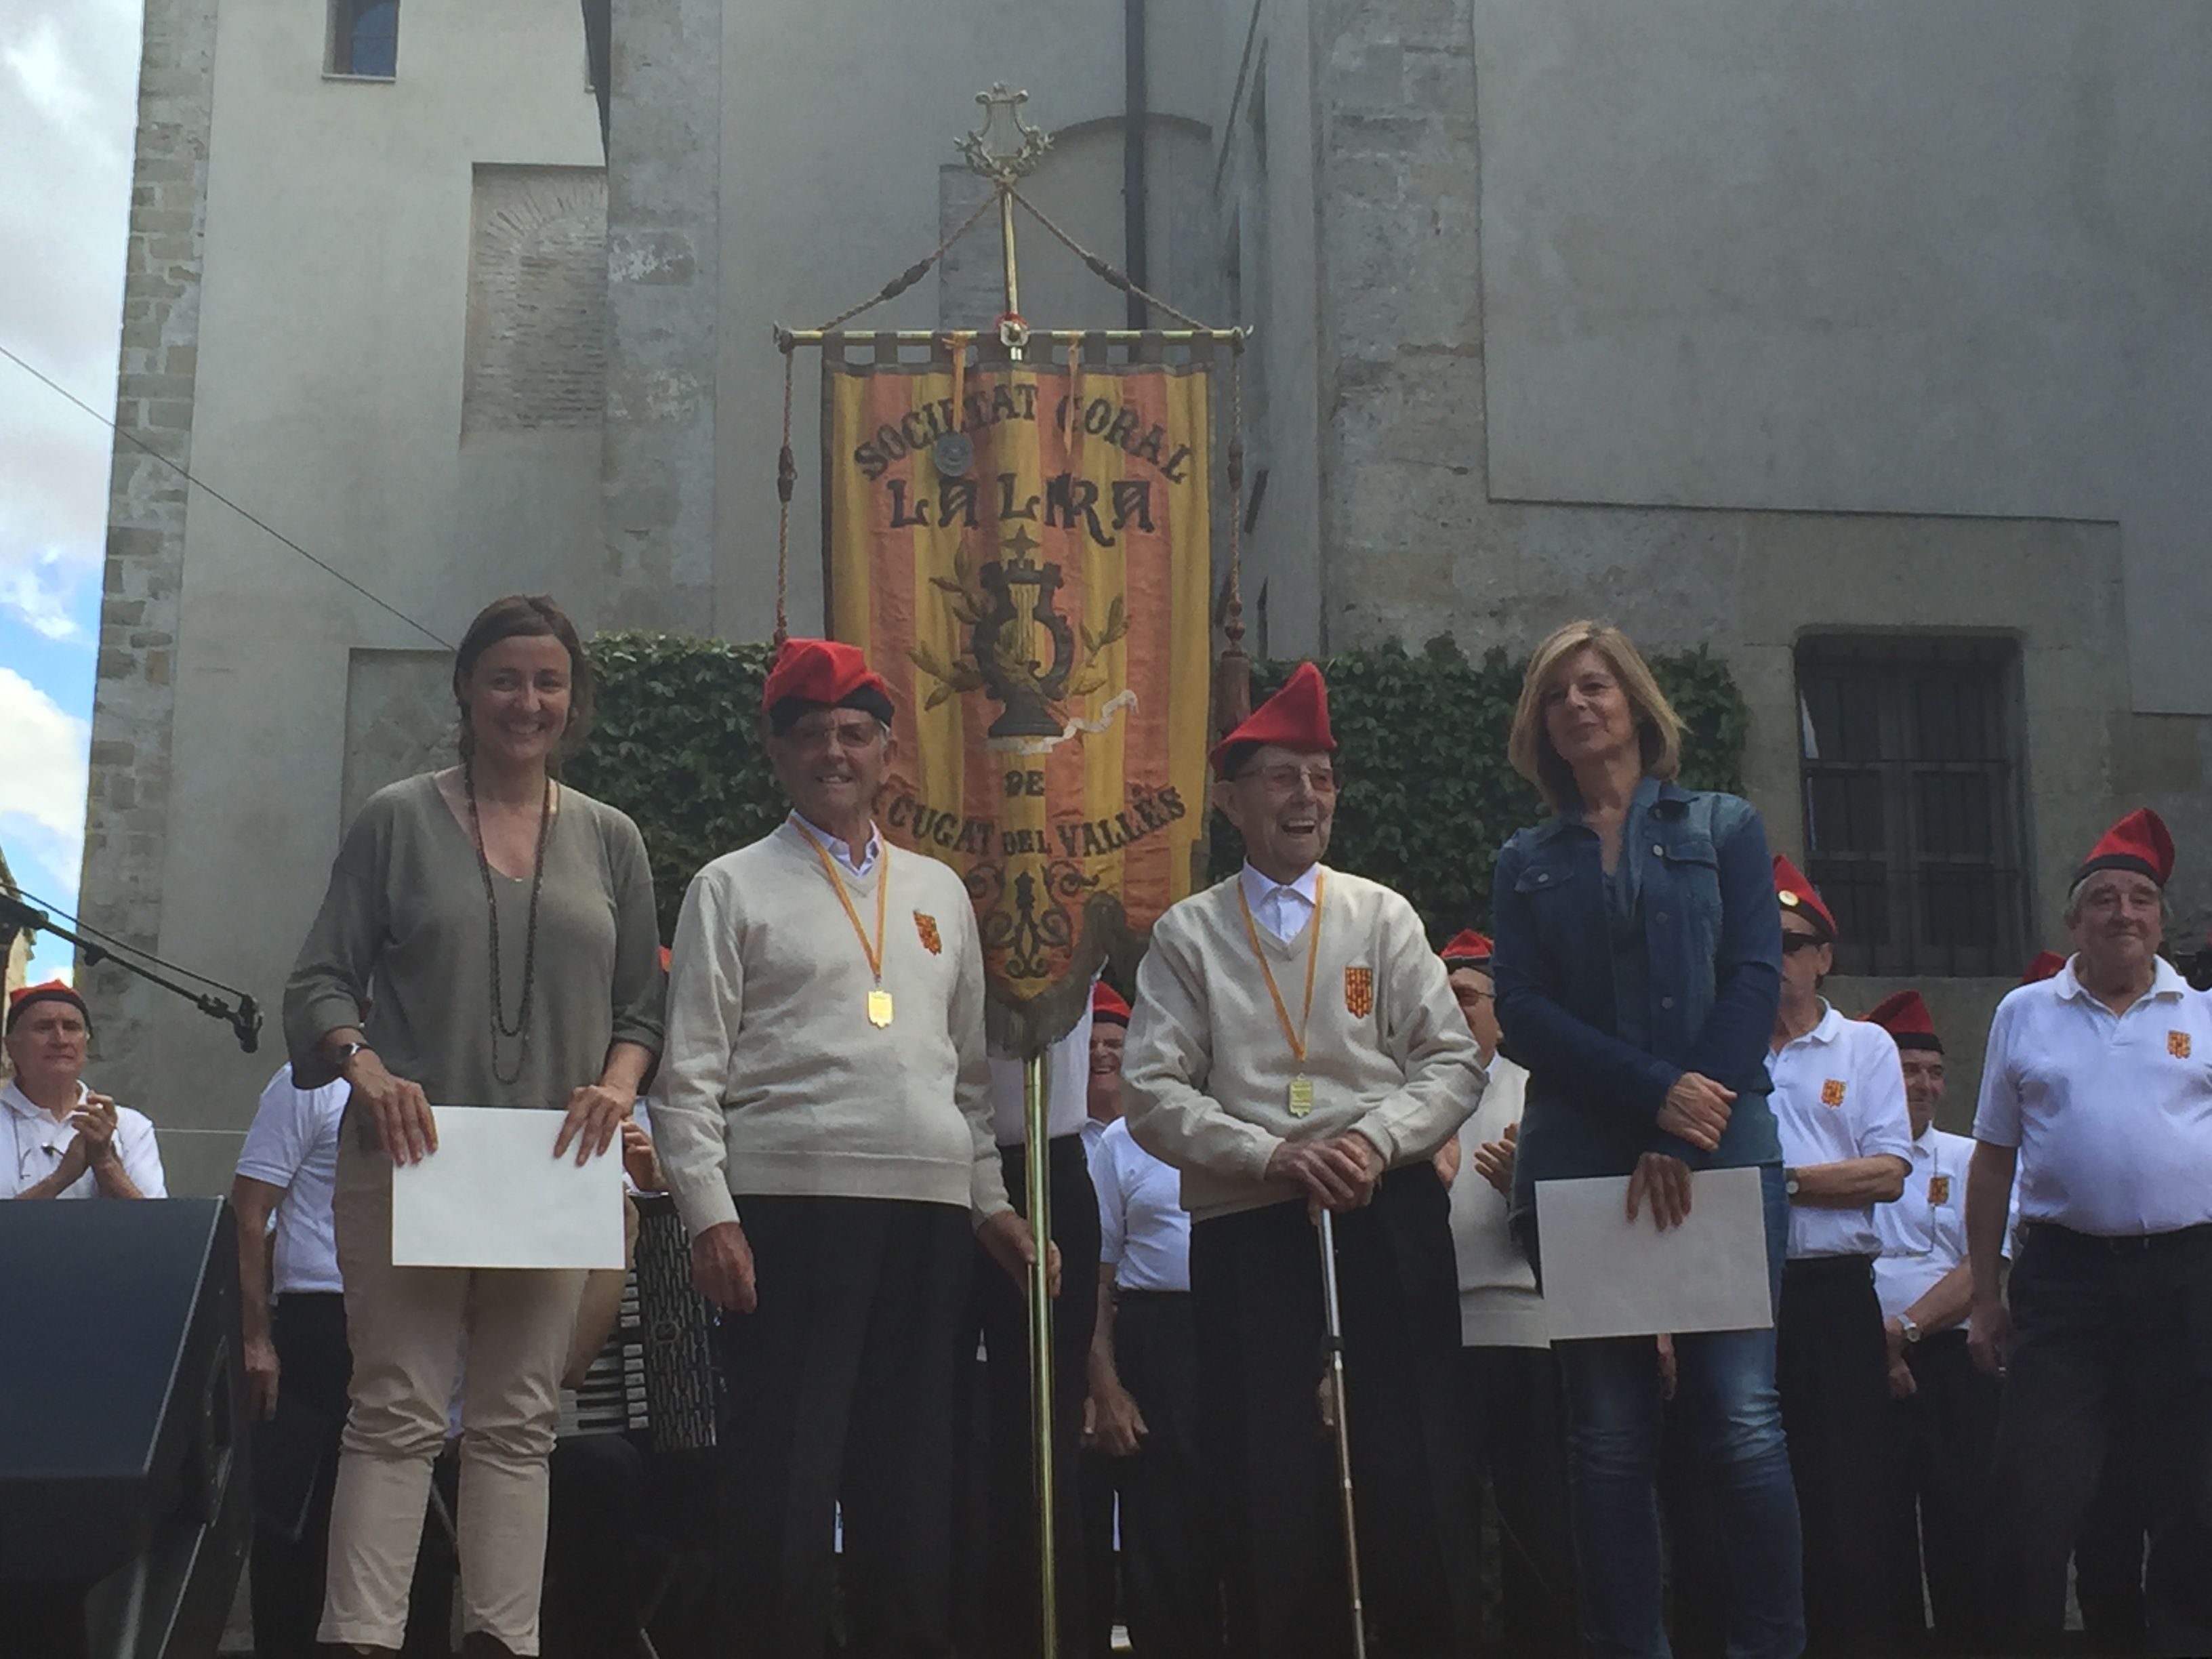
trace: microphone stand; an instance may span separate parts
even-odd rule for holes
[[[0,926],[30,933],[43,932],[76,947],[89,967],[106,961],[188,1001],[205,1015],[228,1024],[244,1054],[256,1053],[263,1018],[252,996],[240,993],[235,1006],[211,994],[193,991],[131,959],[54,924],[49,916],[11,895],[0,892]]]

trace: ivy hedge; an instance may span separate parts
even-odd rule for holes
[[[1343,652],[1325,663],[1344,779],[1329,862],[1390,884],[1408,896],[1438,939],[1463,926],[1487,927],[1493,855],[1513,831],[1542,816],[1539,797],[1507,764],[1506,741],[1523,667],[1495,648],[1476,663],[1443,635],[1413,653],[1395,643]],[[787,810],[756,733],[761,690],[773,651],[770,646],[659,635],[604,634],[592,642],[597,684],[593,730],[567,771],[575,786],[628,811],[640,824],[651,855],[665,937],[691,875],[708,860],[768,833]],[[1655,674],[1686,723],[1682,775],[1687,786],[1741,792],[1749,710],[1724,661],[1703,647],[1650,660]],[[1214,817],[1211,857],[1216,876],[1231,873],[1241,860],[1234,835]],[[1278,688],[1296,663],[1265,660],[1254,665],[1254,702]]]

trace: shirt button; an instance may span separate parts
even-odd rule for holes
[[[1662,1010],[1671,1010],[1674,1005],[1674,1000],[1671,995],[1662,997],[1660,1005]]]
[[[1539,884],[1548,882],[1549,877],[1547,872],[1540,872],[1538,877]]]
[[[1663,857],[1665,850],[1662,845],[1654,844],[1652,850],[1654,855]]]
[[[1659,924],[1664,925],[1668,920],[1668,913],[1660,910],[1656,916],[1656,921]]]

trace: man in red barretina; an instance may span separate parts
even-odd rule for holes
[[[1217,804],[1243,839],[1247,860],[1239,875],[1175,906],[1158,922],[1140,969],[1124,1066],[1125,1115],[1136,1144],[1181,1170],[1181,1201],[1193,1216],[1189,1273],[1200,1357],[1200,1420],[1220,1505],[1231,1651],[1281,1658],[1347,1651],[1346,1556],[1316,1396],[1325,1362],[1323,1282],[1314,1213],[1330,1212],[1335,1233],[1362,1583],[1394,1655],[1460,1654],[1473,1639],[1474,1540],[1462,1480],[1458,1297],[1446,1192],[1430,1158],[1476,1107],[1484,1081],[1474,1041],[1412,905],[1388,887],[1324,866],[1339,787],[1324,681],[1309,663],[1212,752]]]
[[[2142,808],[2114,825],[2078,870],[2063,915],[2075,953],[2052,977],[2014,989],[1997,1007],[1986,1047],[1966,1208],[1972,1291],[1971,1347],[1978,1361],[2004,1374],[1997,1466],[2008,1528],[2001,1585],[2014,1624],[2006,1651],[2046,1651],[2063,1641],[2068,1565],[2108,1466],[2117,1469],[2142,1506],[2150,1539],[2144,1583],[2148,1650],[2155,1656],[2212,1653],[2212,1008],[2159,953],[2174,847],[2157,814]],[[1998,1270],[2015,1170],[2020,1229],[2008,1285]]]
[[[955,1381],[975,1238],[1017,1277],[1033,1256],[1030,1231],[1009,1206],[990,1124],[981,956],[967,890],[944,864],[896,851],[877,834],[872,805],[893,748],[889,690],[857,650],[831,641],[792,640],[782,647],[763,690],[764,744],[793,811],[775,831],[702,869],[686,893],[672,948],[667,1038],[651,1108],[665,1171],[692,1241],[695,1282],[723,1310],[720,1355],[734,1408],[722,1433],[724,1652],[746,1659],[800,1659],[823,1652],[833,1616],[833,1519],[842,1505],[849,1645],[865,1653],[949,1652]]]

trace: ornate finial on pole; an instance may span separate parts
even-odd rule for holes
[[[1051,135],[1023,121],[1020,112],[1029,95],[1025,91],[1013,91],[999,81],[988,92],[976,94],[975,101],[986,110],[982,125],[957,141],[956,146],[972,171],[1002,185],[1009,185],[1032,172],[1052,146]]]

